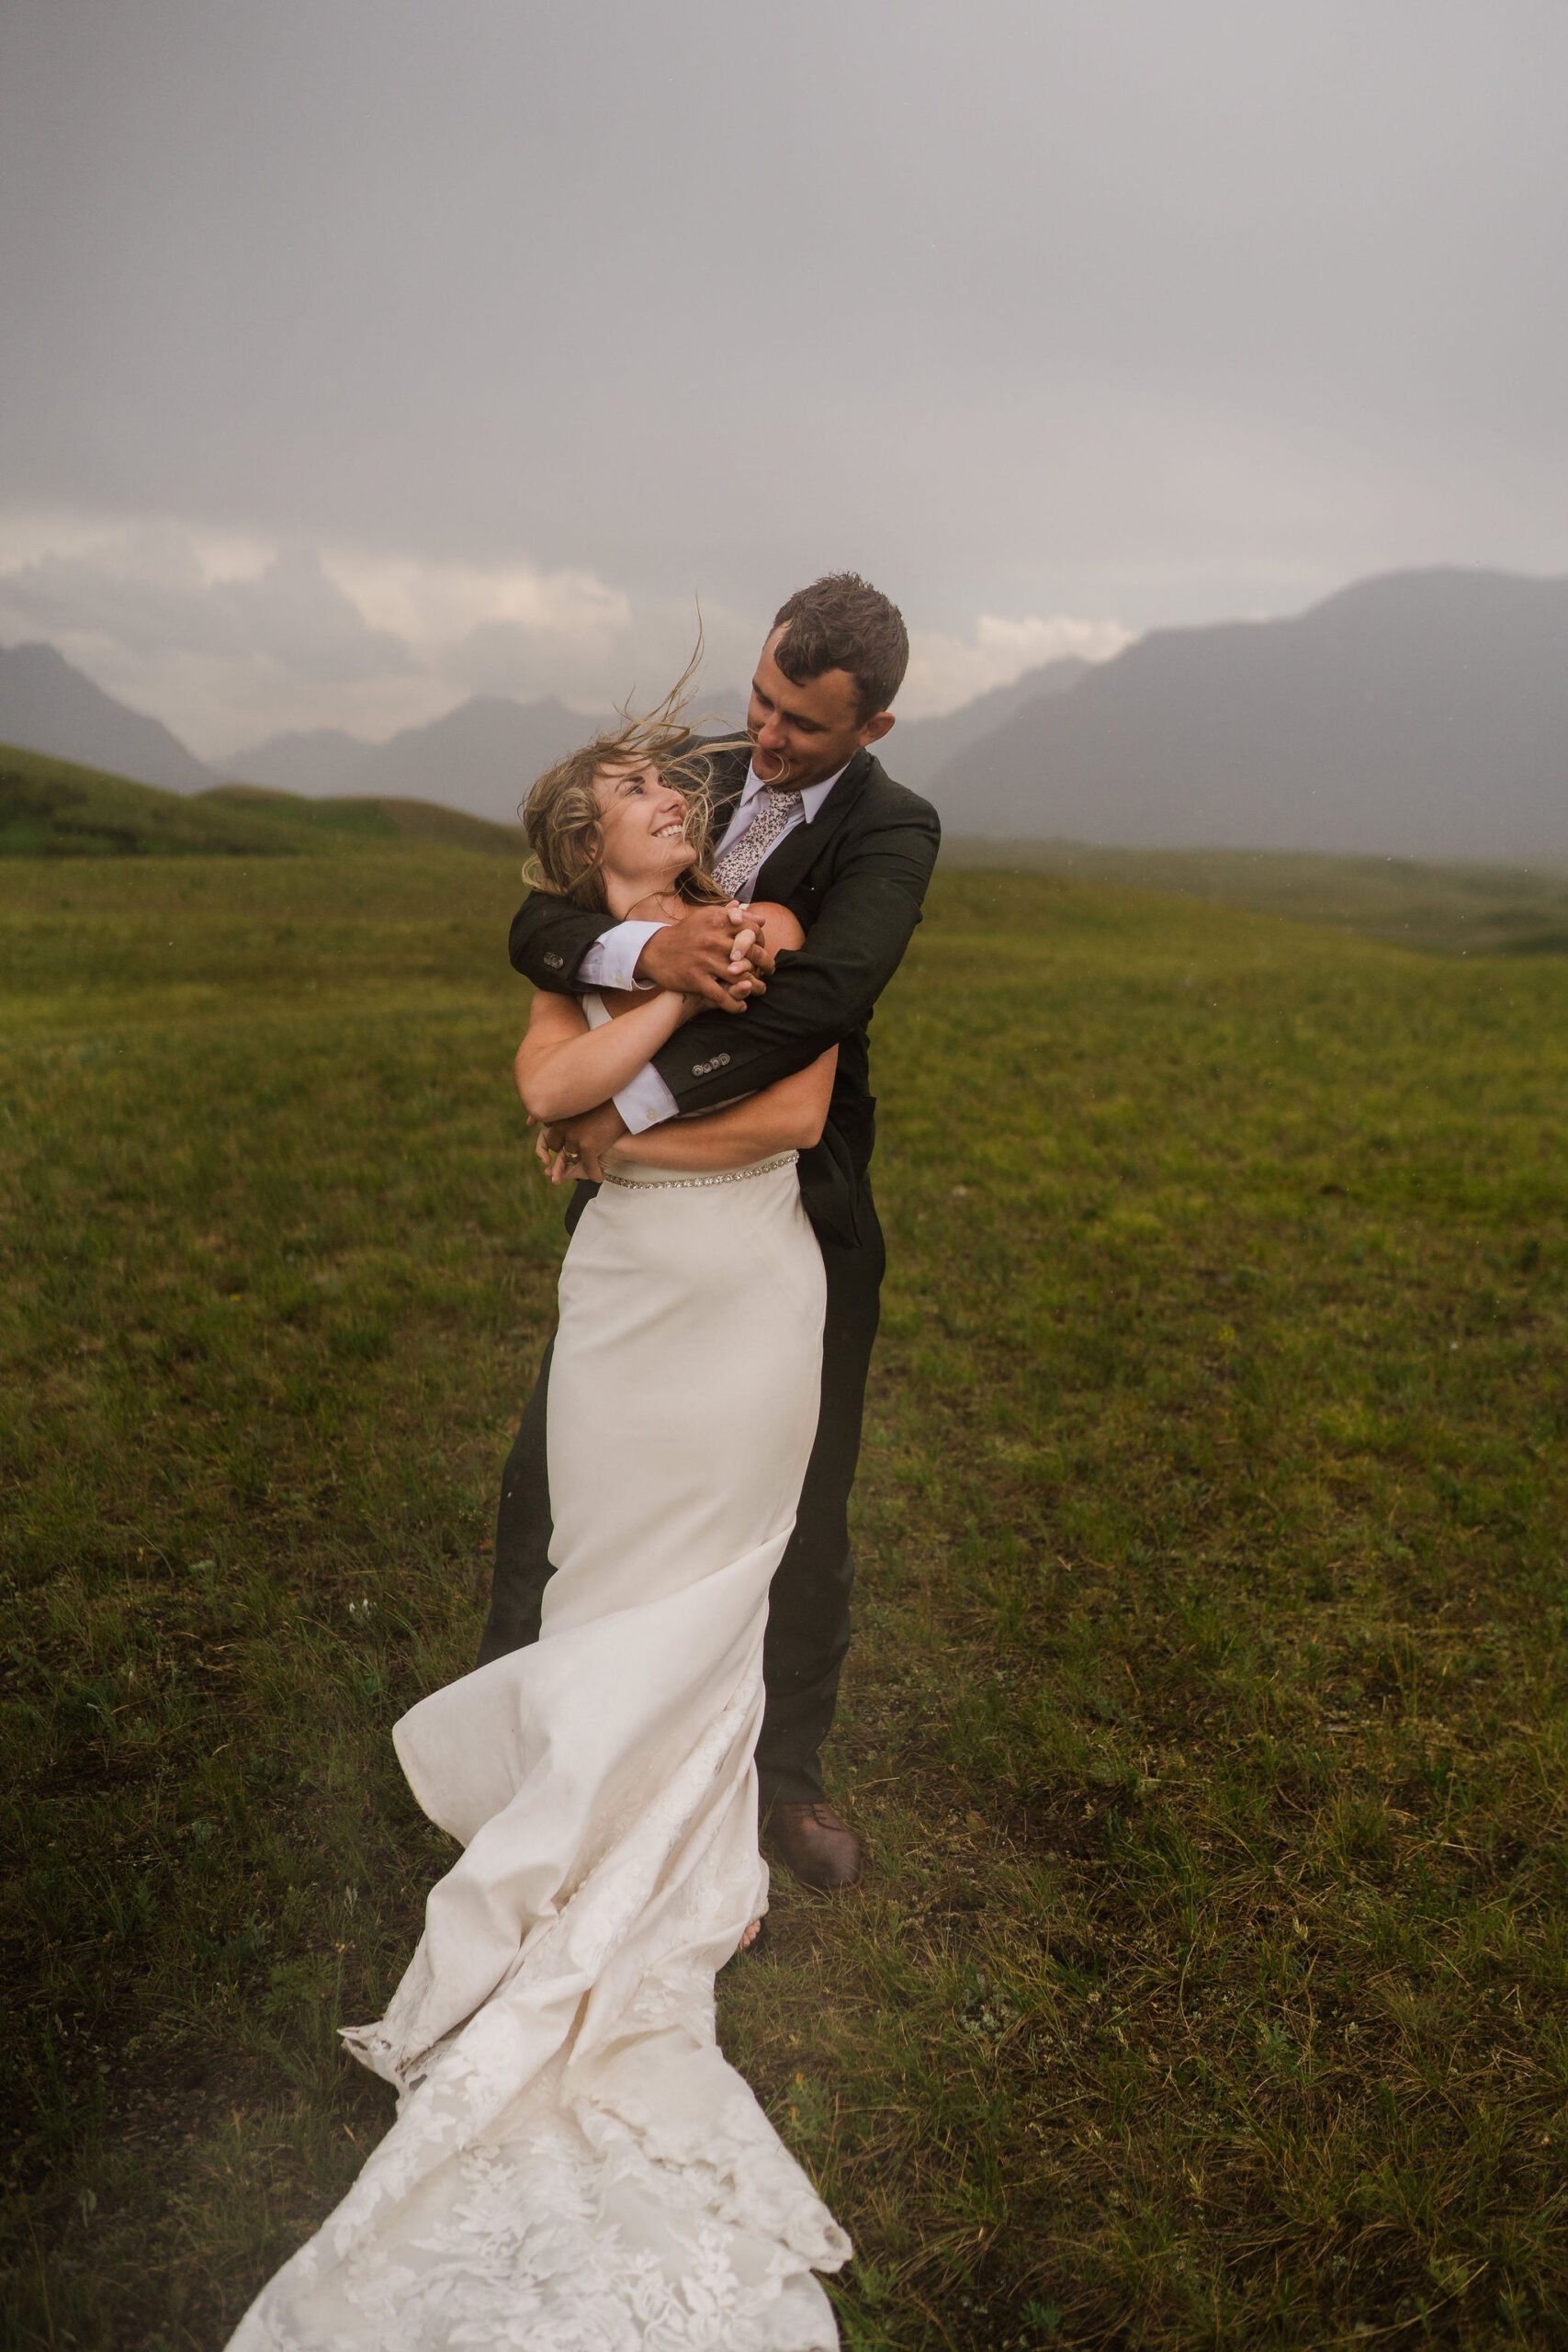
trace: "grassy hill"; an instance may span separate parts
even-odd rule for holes
[[[0,744],[0,857],[58,858],[188,855],[266,855],[295,846],[238,808],[136,783],[41,753]]]
[[[1127,849],[1073,842],[988,839],[949,834],[942,848],[945,865],[1002,872],[1051,874],[1134,889],[1183,896],[1358,932],[1395,944],[1434,952],[1505,955],[1568,952],[1568,866],[1478,865],[1267,851]]]
[[[861,1605],[829,1782],[872,1843],[866,1890],[830,1903],[776,1880],[769,1948],[720,1983],[723,2039],[856,2239],[840,2315],[858,2352],[1393,2343],[1552,2346],[1568,2338],[1563,2041],[1568,1482],[1561,1378],[1568,1323],[1568,965],[1551,956],[1441,959],[1222,906],[1061,878],[949,872],[877,1020],[878,1185],[891,1261],[856,1511]],[[561,1203],[534,1175],[507,1075],[526,995],[504,963],[514,866],[444,844],[349,836],[352,856],[12,860],[0,868],[0,1118],[5,1835],[28,1872],[4,1917],[5,2301],[15,2342],[209,2352],[265,2274],[330,2208],[390,2118],[390,2096],[342,2056],[334,2028],[380,2014],[450,1850],[408,1800],[388,1739],[396,1714],[470,1661],[481,1618],[497,1473],[552,1318]]]
[[[199,795],[201,802],[316,834],[347,834],[362,839],[414,840],[519,858],[526,847],[520,825],[505,825],[427,801],[388,796],[347,796],[313,798],[267,787],[230,783]]]
[[[1454,865],[1268,852],[1122,850],[1081,843],[949,837],[942,854],[946,868],[1048,874],[1134,890],[1175,895],[1342,928],[1422,950],[1465,954],[1568,953],[1568,870]],[[310,798],[267,787],[230,783],[188,797],[0,745],[0,857],[254,856],[322,854],[377,842],[420,842],[520,862],[525,847],[521,830],[418,799],[375,796]]]
[[[520,828],[510,828],[422,801],[382,797],[316,799],[243,785],[221,786],[189,796],[140,784],[43,754],[0,744],[0,857],[274,856],[331,850],[339,836],[359,841],[412,839],[517,858],[524,847]]]

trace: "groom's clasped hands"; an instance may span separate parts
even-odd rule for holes
[[[742,1012],[750,996],[765,992],[766,978],[773,971],[774,958],[766,947],[764,922],[755,919],[736,900],[724,905],[698,907],[677,922],[664,924],[649,937],[637,960],[637,980],[704,999],[723,1011]]]
[[[764,993],[775,962],[766,944],[764,922],[751,919],[738,900],[724,905],[700,907],[653,932],[638,956],[636,972],[638,982],[687,996],[694,1012],[705,1002],[728,1012],[743,1012],[751,997]],[[595,1182],[603,1180],[602,1156],[628,1131],[613,1101],[572,1119],[541,1125],[536,1153],[554,1182],[581,1177]]]

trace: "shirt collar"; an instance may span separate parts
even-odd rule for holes
[[[802,787],[801,796],[804,822],[812,822],[829,794],[843,774],[849,763],[845,763],[834,775],[808,787]],[[738,814],[770,788],[757,775],[754,764],[750,769],[738,808]]]

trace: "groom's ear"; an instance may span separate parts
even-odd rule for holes
[[[861,729],[862,745],[866,747],[885,738],[896,723],[895,715],[889,711],[884,711],[872,718]]]

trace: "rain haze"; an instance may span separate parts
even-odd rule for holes
[[[599,706],[681,666],[701,597],[713,685],[739,685],[780,596],[821,570],[852,564],[898,597],[916,645],[904,714],[939,713],[1061,652],[1102,658],[1154,625],[1293,612],[1359,575],[1434,563],[1568,571],[1568,312],[1559,298],[1568,186],[1568,14],[1548,5],[1040,5],[629,6],[179,5],[8,0],[0,17],[0,644],[41,638],[212,760],[272,729],[335,725],[382,737],[480,692]]]

